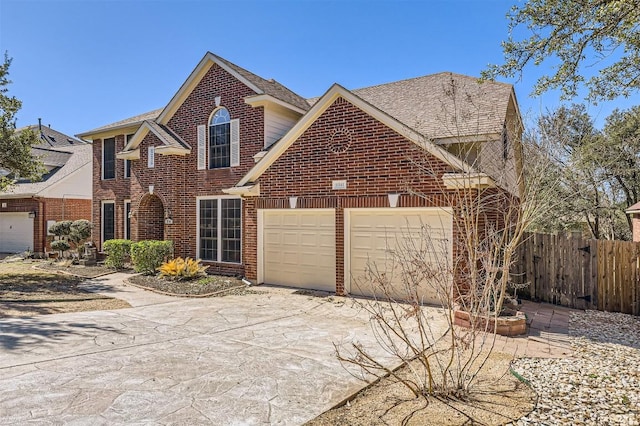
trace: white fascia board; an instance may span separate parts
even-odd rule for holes
[[[133,151],[138,147],[144,138],[152,128],[151,127],[146,120],[141,123],[141,125],[130,139],[128,143],[126,144],[121,152]]]
[[[13,199],[28,198],[32,198],[37,196],[36,193],[0,193],[0,199]]]
[[[157,118],[156,122],[160,124],[166,125],[180,106],[201,80],[211,67],[214,62],[252,90],[259,95],[264,92],[258,88],[237,72],[228,66],[215,55],[208,51],[192,72]]]
[[[475,169],[457,157],[429,141],[422,135],[366,102],[338,84],[334,84],[314,105],[281,139],[276,145],[271,148],[267,155],[259,162],[238,182],[237,186],[242,186],[249,182],[255,181],[270,165],[274,163],[305,130],[339,97],[343,98],[375,119],[418,145],[441,160],[458,170],[474,173]]]
[[[138,148],[133,150],[127,151],[122,151],[116,154],[116,158],[119,159],[135,160],[139,160],[140,158],[140,149]]]
[[[279,99],[267,94],[259,94],[261,95],[250,96],[245,98],[245,103],[253,107],[261,106],[268,107],[274,105],[293,111],[302,115],[306,113],[306,111]]]
[[[444,184],[447,189],[478,189],[493,188],[497,186],[495,182],[487,175],[483,173],[445,173],[442,178]]]
[[[116,136],[123,133],[128,133],[122,131],[125,129],[136,129],[144,121],[137,121],[107,128],[105,129],[76,134],[75,136],[80,139],[85,140],[90,140],[92,144],[92,141],[98,139],[103,139]]]
[[[155,148],[155,152],[162,155],[186,155],[190,154],[191,150],[190,149],[182,148],[171,146],[158,146]]]
[[[260,188],[259,183],[254,185],[249,185],[238,187],[233,187],[222,190],[223,193],[231,195],[236,195],[248,197],[253,196],[260,196]]]

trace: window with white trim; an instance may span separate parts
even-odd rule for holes
[[[125,200],[124,203],[124,239],[131,239],[130,231],[131,229],[131,201],[129,200]]]
[[[198,126],[197,132],[198,144],[198,169],[204,169],[206,164],[209,169],[232,167],[240,166],[240,134],[239,119],[231,119],[229,112],[226,108],[220,107],[214,111],[208,124],[208,147],[204,148],[207,143],[205,137],[207,134],[207,126],[202,125]],[[206,162],[206,154],[208,154],[208,162]]]
[[[230,124],[231,120],[227,108],[220,108],[212,115],[209,125],[209,169],[230,167],[230,149],[231,141]]]
[[[115,138],[108,138],[103,140],[102,147],[102,179],[115,179],[115,171],[116,149]]]
[[[240,263],[241,259],[241,198],[220,198],[215,197],[198,199],[198,235],[199,259],[220,262]]]
[[[130,178],[131,174],[131,160],[125,159],[124,160],[124,178]],[[125,146],[129,143],[130,139],[135,135],[133,134],[127,134],[129,135],[125,135]]]
[[[154,168],[155,164],[155,146],[149,146],[148,149],[148,168]]]
[[[115,237],[115,201],[103,201],[102,204],[101,222],[102,226],[102,242],[116,238]]]

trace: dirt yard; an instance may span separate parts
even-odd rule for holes
[[[15,261],[13,262],[0,262],[0,318],[7,317],[28,317],[32,316],[58,313],[117,309],[131,307],[128,303],[121,300],[87,292],[78,286],[85,278],[54,271],[47,271],[34,268],[39,262],[23,261]]]

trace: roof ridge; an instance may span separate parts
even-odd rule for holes
[[[295,92],[274,78],[267,79],[256,74],[236,64],[209,51],[208,53],[228,66],[248,80],[266,94],[272,96],[299,108],[306,110],[309,108],[304,97]],[[277,93],[277,91],[284,92],[286,93]]]
[[[509,83],[496,81],[492,80],[485,80],[480,77],[471,76],[454,72],[448,71],[442,71],[436,73],[428,74],[420,76],[402,79],[379,84],[352,89],[349,91],[356,91],[375,88],[389,85],[398,84],[430,77],[434,77],[442,75],[449,75],[463,78],[476,80],[478,82],[484,82],[492,84],[496,84],[510,86],[514,86]]]

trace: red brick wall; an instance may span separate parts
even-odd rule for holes
[[[155,154],[155,168],[147,168],[148,146],[160,146],[160,140],[152,134],[147,135],[140,146],[140,159],[132,162],[131,178],[123,179],[123,161],[118,159],[116,167],[116,179],[109,181],[101,181],[101,140],[94,141],[94,220],[97,224],[93,239],[99,240],[101,200],[116,200],[116,238],[122,238],[124,234],[123,204],[125,199],[132,199],[131,209],[134,214],[131,223],[132,240],[139,240],[138,223],[140,219],[138,212],[140,200],[147,194],[150,185],[154,185],[154,193],[163,201],[163,208],[170,211],[173,224],[164,225],[165,238],[174,241],[176,256],[198,257],[196,231],[196,197],[223,195],[222,189],[234,186],[254,164],[253,156],[264,147],[264,112],[262,107],[253,108],[245,103],[245,97],[256,94],[215,63],[169,121],[168,126],[193,148],[187,156],[164,156]],[[197,126],[208,123],[209,118],[215,107],[215,99],[219,95],[221,99],[221,105],[228,109],[232,119],[240,119],[240,166],[236,167],[210,170],[197,170]],[[210,272],[244,274],[243,265],[208,262]],[[124,144],[124,135],[116,137],[117,151],[121,150]]]
[[[4,199],[1,203],[7,203],[7,208],[0,208],[0,212],[35,212],[36,216],[34,219],[34,240],[32,248],[34,252],[41,253],[49,249],[46,232],[46,225],[47,221],[52,220],[56,221],[85,219],[91,221],[92,216],[91,212],[92,204],[91,200],[77,199],[45,198],[34,197],[36,198],[12,199]]]
[[[336,208],[336,281],[338,294],[344,293],[344,208],[364,208],[389,207],[388,192],[405,192],[399,199],[398,207],[419,207],[450,206],[452,201],[442,188],[442,174],[450,170],[448,165],[432,156],[426,155],[418,146],[343,99],[339,97],[259,179],[261,194],[244,213],[256,217],[256,209],[275,208],[288,208],[288,196],[298,196],[297,208]],[[246,238],[245,243],[245,275],[252,280],[257,280],[257,248]],[[351,135],[348,150],[335,153],[329,142],[336,131]],[[245,220],[247,237],[257,235],[255,221]],[[332,180],[347,180],[347,190],[332,190]],[[419,169],[426,164],[436,175],[428,176]],[[407,193],[408,188],[419,192],[424,196],[412,196]]]
[[[632,223],[632,240],[635,242],[640,242],[640,215],[638,214],[633,214],[631,219]]]

